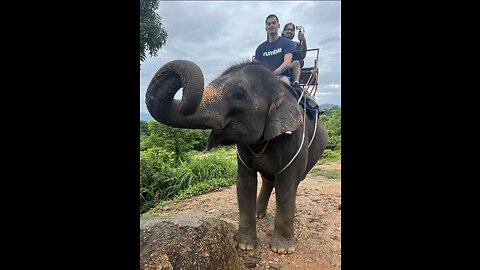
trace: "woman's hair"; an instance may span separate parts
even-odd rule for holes
[[[282,32],[281,36],[284,37],[284,33],[286,28],[290,25],[292,25],[293,29],[294,29],[294,33],[293,38],[295,35],[295,25],[292,23],[290,22],[286,24],[285,25]]]

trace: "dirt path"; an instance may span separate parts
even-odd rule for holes
[[[292,254],[286,255],[280,255],[270,250],[269,245],[269,240],[273,232],[275,205],[274,190],[269,202],[266,218],[257,219],[257,235],[259,239],[258,247],[251,251],[245,251],[237,250],[238,255],[243,259],[243,269],[279,269],[283,270],[304,269],[327,270],[340,269],[341,251],[340,217],[341,185],[340,179],[329,179],[323,176],[316,176],[312,173],[308,175],[306,179],[300,183],[297,196],[297,212],[295,217],[294,228],[297,239],[296,251]],[[232,224],[236,227],[238,226],[238,207],[235,186],[214,192],[194,197],[158,208],[155,212],[164,215],[183,213],[203,212]],[[314,166],[324,173],[341,171],[340,161]],[[257,188],[260,188],[261,179]]]

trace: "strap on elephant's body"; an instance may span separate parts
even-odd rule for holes
[[[303,90],[297,102],[303,109],[306,109],[308,116],[313,119],[315,116],[316,122],[319,115],[319,113],[320,109],[318,105],[312,97],[308,96],[308,92],[305,90]],[[302,97],[307,97],[305,98],[302,101]]]
[[[305,136],[306,124],[306,111],[304,108],[303,123],[304,121],[303,129],[302,140],[299,148],[294,156],[286,166],[273,176],[276,176],[283,172],[286,168],[288,168],[291,163],[295,160],[301,150],[303,146]]]
[[[254,156],[258,158],[265,150],[269,143],[269,140],[267,140],[265,145],[262,149],[258,154],[253,151],[250,147],[251,146],[247,146],[250,151]],[[263,140],[262,142],[264,142]],[[259,143],[261,143],[260,141]]]
[[[246,164],[242,159],[238,151],[238,147],[236,145],[236,150],[237,156],[243,165],[251,171],[255,171],[247,165]]]
[[[315,109],[315,123],[314,132],[309,144],[308,147],[309,149],[314,140],[316,133],[317,126],[318,122],[318,109],[319,108]],[[304,95],[305,90],[304,92],[303,90],[297,102],[297,104],[300,104],[301,98],[304,97],[304,102],[302,106],[304,110],[304,122],[306,122],[305,119],[305,111],[308,103],[306,101],[306,95]],[[318,108],[318,105],[317,106]]]
[[[274,175],[275,176],[279,175],[281,173],[287,168],[289,167],[291,163],[295,160],[301,150],[302,149],[305,137],[306,125],[306,110],[304,107],[303,112],[303,129],[302,140],[299,148],[291,160],[287,164],[286,166]],[[315,122],[315,126],[313,135],[311,140],[308,146],[309,149],[315,137],[317,125],[318,117],[318,110],[316,113]],[[238,149],[236,146],[236,152],[239,159],[244,166],[250,170],[255,171],[247,165],[246,164],[242,159],[238,151]],[[258,158],[261,153],[265,150],[266,146],[264,148],[258,156],[254,155]],[[306,96],[303,96],[303,93],[302,94],[299,99],[302,97],[302,95],[306,100]],[[251,151],[250,147],[247,146],[250,150]],[[268,146],[268,141],[267,144]]]
[[[310,141],[310,143],[309,143],[308,147],[309,149],[314,140],[316,133],[317,126],[318,122],[318,110],[316,110],[315,120],[315,124],[314,131],[312,138]]]

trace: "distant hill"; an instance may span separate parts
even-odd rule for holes
[[[336,107],[340,107],[342,106],[338,105],[326,103],[327,104],[321,104],[319,105],[320,109],[328,110],[329,109],[336,106]]]
[[[140,120],[147,121],[149,121],[154,120],[152,116],[148,113],[142,112],[140,112]]]
[[[148,113],[142,112],[140,112],[140,120],[147,121],[149,121],[154,120],[152,116]],[[335,106],[340,107],[340,105],[338,105],[326,103],[327,104],[321,104],[319,105],[320,109],[328,110],[329,109]]]

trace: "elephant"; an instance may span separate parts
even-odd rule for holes
[[[276,78],[268,68],[260,63],[248,60],[231,66],[205,87],[202,70],[194,62],[186,60],[173,60],[162,66],[155,74],[148,85],[145,102],[149,112],[155,120],[171,127],[193,129],[211,129],[207,142],[207,151],[218,145],[236,145],[238,167],[236,180],[239,211],[239,220],[238,229],[233,236],[236,247],[242,250],[253,250],[258,243],[256,228],[256,218],[265,217],[268,203],[273,188],[275,188],[276,207],[274,221],[274,229],[269,247],[276,253],[287,254],[294,252],[297,241],[294,235],[294,223],[296,195],[299,184],[320,158],[326,147],[328,139],[327,132],[319,117],[308,117],[298,103],[297,96],[291,87]],[[257,200],[257,172],[261,174],[262,184]],[[183,87],[182,99],[174,99],[174,94]]]

